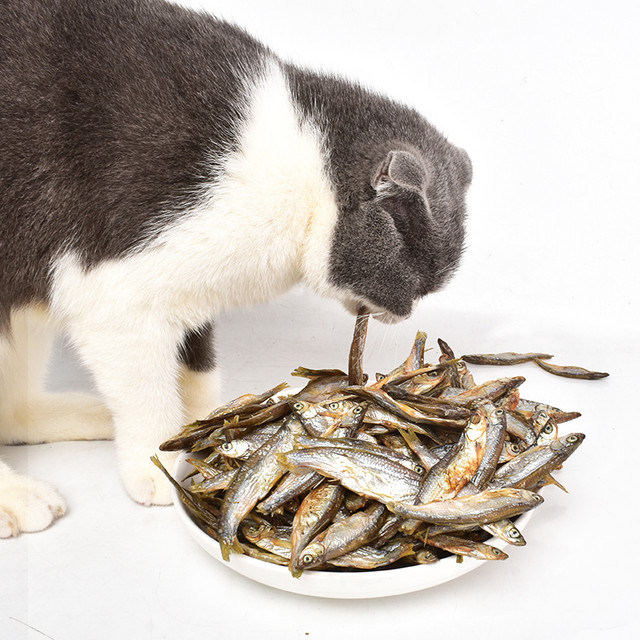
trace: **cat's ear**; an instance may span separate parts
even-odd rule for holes
[[[374,189],[379,192],[388,189],[391,185],[425,194],[429,181],[429,173],[423,162],[410,152],[402,151],[390,151],[377,169],[372,178],[371,183]]]

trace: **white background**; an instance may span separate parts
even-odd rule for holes
[[[336,71],[415,106],[453,142],[467,150],[474,164],[474,181],[469,194],[468,247],[458,273],[446,290],[425,300],[411,319],[396,326],[371,324],[365,364],[370,373],[392,367],[405,356],[417,328],[447,340],[456,351],[549,350],[559,362],[610,371],[610,378],[597,382],[564,380],[525,365],[508,372],[526,376],[522,394],[584,414],[563,428],[588,434],[583,446],[557,475],[570,494],[551,487],[526,532],[528,546],[510,550],[509,561],[487,564],[453,582],[413,594],[378,600],[323,600],[289,594],[258,585],[214,562],[184,534],[171,508],[144,509],[128,500],[119,481],[111,442],[80,442],[2,449],[3,458],[19,470],[53,482],[68,501],[70,513],[45,532],[0,542],[0,639],[150,638],[376,638],[421,636],[551,638],[638,638],[637,462],[638,420],[635,408],[638,360],[638,186],[640,173],[639,6],[634,2],[408,2],[303,2],[223,0],[182,3],[207,8],[247,28],[283,56],[308,66]],[[297,366],[344,366],[353,322],[337,303],[297,289],[266,306],[228,313],[219,320],[219,360],[224,373],[223,399],[275,385]],[[51,388],[91,388],[91,379],[61,346],[52,366]],[[506,374],[488,367],[476,374],[482,380]]]

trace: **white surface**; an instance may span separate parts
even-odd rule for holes
[[[637,528],[637,418],[634,411],[639,351],[638,275],[639,79],[639,4],[632,2],[339,2],[307,3],[222,0],[198,3],[240,23],[284,55],[313,66],[342,71],[415,106],[473,158],[474,179],[469,198],[468,248],[461,269],[446,290],[425,301],[411,320],[396,326],[371,325],[365,367],[371,373],[397,363],[406,353],[417,328],[447,340],[457,352],[549,349],[558,362],[608,370],[612,377],[598,382],[563,380],[525,364],[509,372],[525,375],[523,395],[582,412],[583,417],[565,427],[587,433],[586,441],[557,477],[571,492],[569,496],[551,487],[527,530],[528,546],[511,550],[509,560],[483,566],[453,582],[421,592],[386,599],[338,601],[292,595],[254,583],[216,563],[186,535],[171,508],[144,509],[128,500],[116,474],[114,447],[105,441],[2,448],[3,459],[19,470],[53,482],[69,502],[69,513],[49,530],[0,543],[0,639],[104,639],[265,638],[379,638],[444,634],[487,639],[505,631],[520,638],[633,638],[640,633],[637,617],[639,559],[633,545]],[[219,323],[219,353],[224,372],[223,399],[273,386],[300,364],[314,367],[344,365],[353,324],[339,305],[296,290],[272,304],[224,316]],[[51,382],[54,388],[83,388],[91,382],[62,349],[56,355]],[[504,375],[504,369],[483,368],[477,376],[482,379]]]

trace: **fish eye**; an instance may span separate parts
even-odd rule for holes
[[[500,416],[504,414],[504,410],[499,408],[495,410],[495,415]]]
[[[578,437],[574,435],[570,435],[566,437],[566,442],[571,443],[577,442],[578,441]]]
[[[520,447],[519,445],[515,443],[511,443],[510,447],[513,452],[515,453],[519,453],[520,451]]]
[[[520,533],[515,527],[508,532],[508,536],[514,539],[518,539],[520,537]]]
[[[549,434],[553,432],[553,425],[549,424],[546,424],[543,430],[544,433]]]
[[[328,405],[330,410],[335,411],[339,409],[339,403],[335,402],[333,402]]]
[[[543,498],[539,495],[535,493],[534,492],[533,497],[534,501],[539,503],[543,501]]]
[[[353,413],[357,415],[361,413],[362,413],[363,409],[362,406],[358,405],[353,409]]]
[[[460,370],[462,370],[466,368],[466,366],[465,362],[461,361],[460,361],[456,363],[456,368]]]
[[[301,402],[296,402],[293,406],[294,409],[299,411],[303,409],[304,408],[304,404]]]
[[[233,444],[230,442],[226,442],[220,446],[223,451],[231,451],[233,448]]]
[[[415,471],[419,474],[423,474],[425,471],[424,467],[418,464],[415,464],[414,467],[414,471]]]
[[[439,376],[440,374],[440,372],[436,370],[435,371],[431,371],[427,372],[427,377],[431,378],[435,378]]]
[[[303,555],[301,559],[303,564],[307,565],[312,563],[316,559],[313,555],[308,553],[308,554]]]
[[[501,553],[500,549],[496,548],[492,548],[492,553],[495,555],[500,555]]]
[[[384,375],[380,373],[375,373],[376,381],[381,381],[385,377]]]

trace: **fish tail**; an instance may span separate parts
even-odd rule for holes
[[[232,547],[232,543],[225,539],[221,537],[219,541],[222,557],[227,563],[230,559],[230,552]]]
[[[293,577],[298,579],[302,576],[303,572],[303,570],[299,568],[294,566],[293,560],[289,563],[288,567]]]

